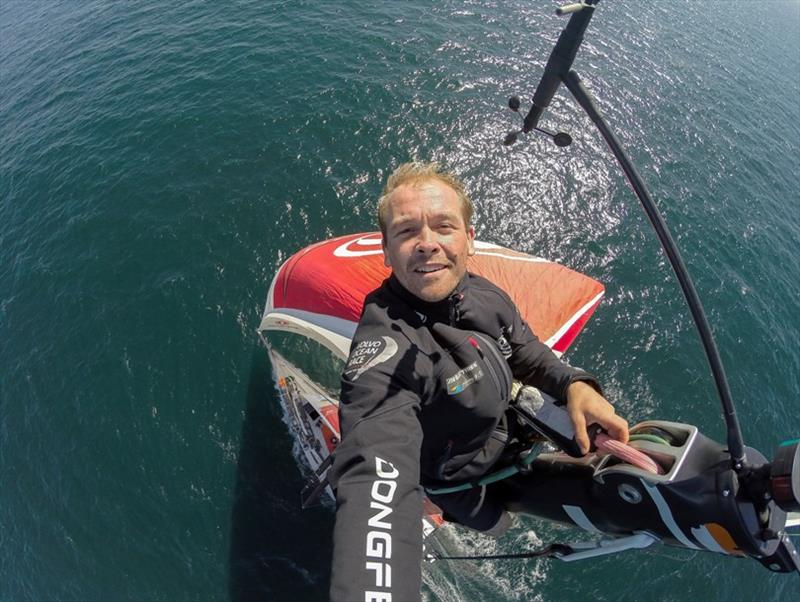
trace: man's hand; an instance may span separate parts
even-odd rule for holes
[[[627,443],[629,435],[627,421],[616,414],[613,406],[588,383],[581,381],[575,381],[567,389],[567,410],[573,423],[576,433],[576,439],[583,453],[588,453],[590,446],[587,430],[587,425],[598,424],[614,439]]]

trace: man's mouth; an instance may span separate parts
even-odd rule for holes
[[[419,266],[412,270],[416,273],[424,273],[422,274],[433,273],[445,269],[445,266],[441,264],[429,264],[425,265]]]

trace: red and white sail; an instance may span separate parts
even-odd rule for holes
[[[343,360],[348,356],[350,343],[362,311],[365,296],[380,285],[391,271],[384,266],[380,232],[349,235],[314,244],[293,255],[281,266],[272,283],[259,330],[279,330],[293,332],[309,337],[324,345]],[[560,356],[574,340],[600,302],[604,289],[602,284],[593,279],[555,263],[493,244],[476,241],[476,254],[468,260],[468,270],[492,281],[510,295],[535,333]]]

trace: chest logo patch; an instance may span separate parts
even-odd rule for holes
[[[351,381],[355,381],[368,369],[391,359],[398,352],[398,345],[391,337],[383,336],[379,339],[360,341],[352,351],[343,372],[344,376],[348,377]]]
[[[500,351],[504,358],[508,359],[512,354],[512,350],[510,344],[506,338],[505,334],[501,334],[497,340],[497,344]]]
[[[480,380],[484,375],[483,370],[478,366],[477,361],[465,367],[446,379],[447,391],[449,395],[455,395],[460,393],[474,383]]]

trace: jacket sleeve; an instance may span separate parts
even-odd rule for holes
[[[585,381],[594,387],[598,392],[603,392],[596,378],[587,372],[571,366],[558,358],[550,348],[539,340],[521,316],[515,305],[509,300],[513,307],[513,319],[508,334],[512,353],[508,361],[515,378],[526,384],[535,386],[566,404],[566,389],[572,382]]]
[[[335,450],[329,478],[337,499],[330,595],[332,601],[411,601],[420,599],[422,547],[422,493],[419,468],[422,431],[419,419],[420,400],[411,381],[414,373],[402,368],[407,359],[396,355],[376,364],[375,358],[386,353],[386,349],[369,355],[353,368],[354,357],[359,347],[355,343],[343,375],[340,405],[341,442]]]

